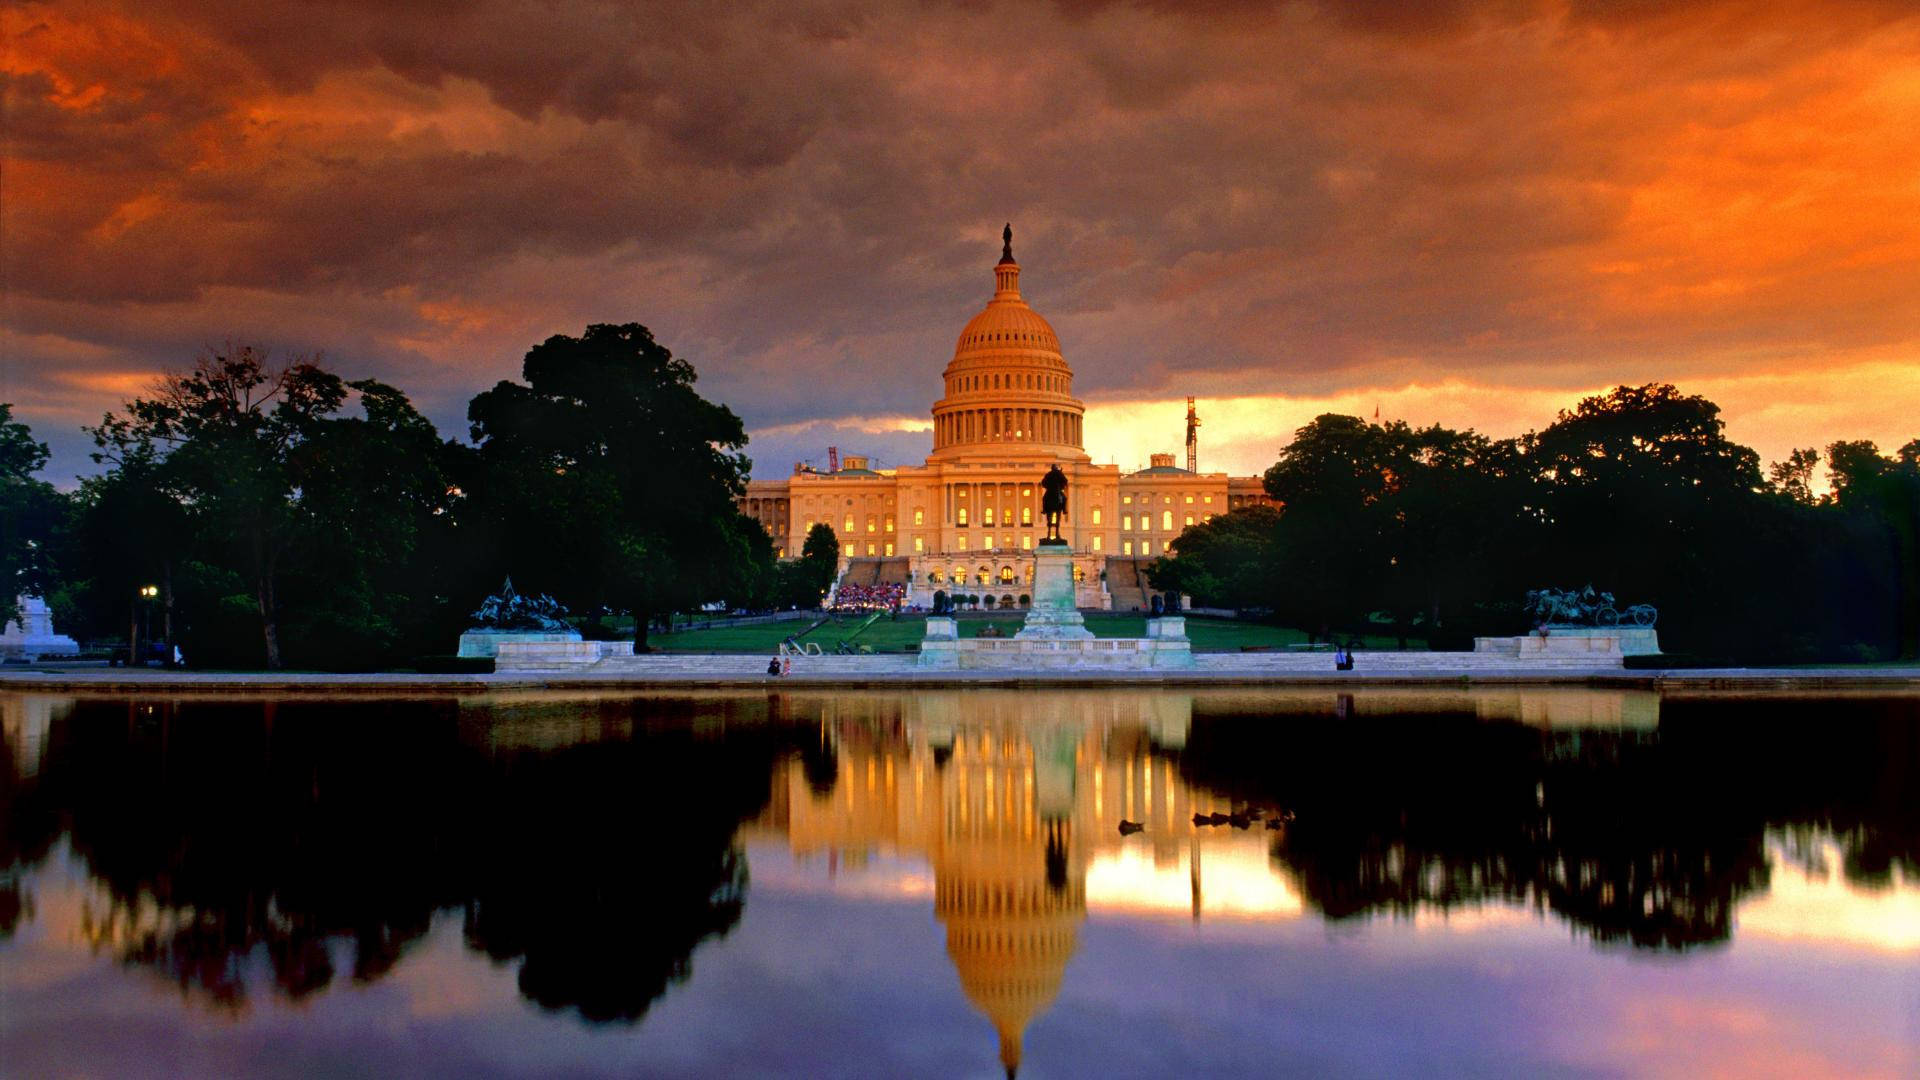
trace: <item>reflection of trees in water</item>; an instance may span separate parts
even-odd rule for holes
[[[543,709],[462,709],[449,702],[354,704],[177,703],[153,708],[86,702],[53,728],[36,784],[1,801],[7,823],[26,814],[61,825],[38,830],[32,850],[11,830],[7,855],[37,862],[62,826],[110,902],[90,915],[88,933],[128,963],[158,971],[196,997],[227,1008],[242,1008],[262,962],[279,994],[296,1000],[332,984],[342,950],[357,981],[382,977],[426,933],[437,910],[463,908],[469,944],[497,959],[519,958],[521,991],[545,1007],[577,1009],[587,1019],[637,1019],[668,985],[686,977],[693,948],[738,922],[746,889],[745,861],[732,840],[738,824],[765,805],[773,760],[817,733],[766,724],[764,702],[719,731],[695,731],[678,704],[644,700],[575,704],[558,734],[527,718]]]
[[[692,949],[709,936],[725,934],[741,917],[747,885],[745,857],[732,840],[742,819],[757,814],[766,801],[774,750],[763,731],[758,739],[703,740],[686,733],[653,737],[639,743],[579,747],[513,764],[486,812],[495,844],[515,858],[481,860],[466,917],[467,941],[496,959],[523,957],[518,982],[523,995],[549,1009],[574,1008],[590,1020],[638,1020],[669,985],[687,978]]]
[[[1306,898],[1334,918],[1510,901],[1548,907],[1600,939],[1663,949],[1726,941],[1737,901],[1767,884],[1767,829],[1831,828],[1844,846],[1847,877],[1857,885],[1885,884],[1894,864],[1920,871],[1920,769],[1914,749],[1920,709],[1912,700],[1668,700],[1658,729],[1541,730],[1516,724],[1489,724],[1458,715],[1288,718],[1198,710],[1181,766],[1187,781],[1246,799],[1294,807],[1300,816],[1276,843],[1275,856],[1299,875]]]

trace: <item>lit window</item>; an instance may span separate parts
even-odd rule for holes
[[[866,532],[871,533],[876,532],[876,519],[874,515],[867,515],[866,522]]]
[[[1194,525],[1194,515],[1189,513],[1189,514],[1184,515],[1184,525],[1189,527]]]
[[[1209,513],[1209,514],[1204,515],[1203,522],[1207,522],[1209,523],[1213,520],[1215,515]]]
[[[1130,540],[1123,540],[1123,555],[1130,556],[1133,554],[1133,542]]]
[[[1127,531],[1131,531],[1133,527],[1133,518],[1131,514],[1124,514],[1122,520],[1122,528]]]
[[[894,545],[891,541],[884,544],[884,555],[890,557],[894,555],[895,551]]]
[[[1032,525],[1032,507],[1030,505],[1021,507],[1021,525]]]
[[[982,516],[983,524],[990,526],[995,523],[995,512],[993,507],[987,507],[983,509]]]
[[[1092,509],[1092,524],[1097,526],[1102,524],[1103,518],[1103,510],[1099,506]]]
[[[1163,495],[1163,504],[1171,504],[1172,500],[1171,495]]]
[[[1030,550],[1032,547],[1032,538],[1031,534],[1022,535],[1021,542],[1021,546],[1023,550]]]
[[[957,550],[967,550],[969,545],[967,537],[963,534],[956,537],[956,546]]]
[[[1193,494],[1187,494],[1184,498],[1185,503],[1191,504],[1195,501]]]
[[[1161,527],[1162,531],[1171,531],[1173,527],[1173,516],[1171,510],[1163,510],[1161,520]]]
[[[995,547],[995,539],[990,533],[983,537],[982,547],[986,549],[991,549]]]
[[[1083,565],[1075,563],[1073,571],[1073,578],[1076,583],[1084,582],[1085,578],[1085,569]]]
[[[1092,538],[1091,546],[1093,551],[1101,551],[1103,546],[1102,541],[1102,536],[1096,533]]]
[[[924,539],[917,535],[914,539],[914,550],[916,554],[924,552]]]
[[[1133,502],[1133,495],[1123,495],[1122,499],[1122,503],[1126,505],[1131,505]]]
[[[1150,556],[1152,549],[1152,541],[1143,539],[1141,542],[1141,549],[1140,554],[1143,556]]]
[[[968,510],[965,506],[958,508],[957,515],[957,524],[961,526],[968,526]]]
[[[884,522],[884,531],[891,534],[895,531],[895,523],[892,516],[888,516]]]
[[[868,541],[865,546],[867,555],[872,556],[876,554],[876,548],[874,542]]]
[[[916,509],[914,512],[914,526],[922,526],[924,523],[924,514],[922,509]]]
[[[1203,496],[1203,502],[1210,505],[1213,501],[1213,496],[1210,494]]]
[[[854,520],[852,516],[848,515],[845,519],[844,530],[847,534],[852,534],[855,530]]]
[[[1023,487],[1021,491],[1022,497],[1031,497],[1032,493],[1032,489]]]

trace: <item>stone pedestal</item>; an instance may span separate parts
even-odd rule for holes
[[[1084,625],[1084,620],[1077,607],[1071,548],[1062,543],[1043,543],[1035,549],[1035,571],[1032,592],[1032,605],[1026,617],[1024,627],[1014,635],[1016,639],[1067,640],[1086,640],[1095,637]]]
[[[80,650],[73,638],[55,632],[50,609],[43,598],[34,596],[19,596],[20,617],[0,629],[0,658],[16,658],[32,661],[44,656],[76,656]]]
[[[1497,653],[1523,659],[1569,656],[1605,656],[1654,655],[1660,652],[1656,629],[1652,627],[1627,626],[1605,627],[1577,626],[1549,626],[1544,631],[1515,637],[1493,638],[1476,638],[1474,652],[1479,653]]]
[[[484,658],[497,657],[500,645],[508,643],[579,643],[583,638],[577,631],[557,632],[476,630],[464,632],[459,639],[457,655],[462,658]]]

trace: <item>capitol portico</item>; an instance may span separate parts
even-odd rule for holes
[[[1045,535],[1037,480],[1054,464],[1069,476],[1068,511],[1060,533],[1074,553],[1077,604],[1084,608],[1145,606],[1136,578],[1143,562],[1164,554],[1181,530],[1242,506],[1267,501],[1260,479],[1178,468],[1172,454],[1153,454],[1150,468],[1124,473],[1114,464],[1095,464],[1083,447],[1084,404],[1073,395],[1073,377],[1054,329],[1023,297],[1009,234],[994,273],[993,296],[962,330],[943,376],[943,394],[932,406],[933,450],[922,465],[873,470],[865,456],[848,455],[842,467],[821,471],[798,464],[787,478],[751,482],[741,508],[767,528],[782,557],[798,556],[810,527],[825,522],[839,539],[845,581],[904,583],[909,603],[928,604],[935,589],[977,592],[997,606],[1015,607],[1033,578],[1033,548]]]

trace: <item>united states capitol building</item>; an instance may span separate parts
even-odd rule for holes
[[[810,527],[829,524],[840,542],[843,582],[904,584],[907,604],[929,604],[934,590],[971,592],[996,607],[1015,608],[1033,576],[1033,547],[1045,536],[1038,481],[1056,463],[1069,476],[1069,507],[1060,533],[1072,548],[1078,607],[1126,610],[1145,606],[1143,569],[1185,529],[1232,509],[1268,501],[1259,478],[1200,472],[1195,468],[1191,421],[1188,427],[1188,467],[1179,467],[1172,453],[1152,453],[1149,468],[1131,472],[1093,462],[1083,447],[1084,404],[1073,395],[1072,373],[1053,327],[1022,298],[1010,235],[993,272],[994,290],[984,309],[965,324],[943,376],[943,394],[932,406],[934,450],[922,465],[873,470],[864,456],[850,455],[825,472],[800,464],[784,479],[751,481],[740,507],[767,528],[781,557],[798,556]]]

